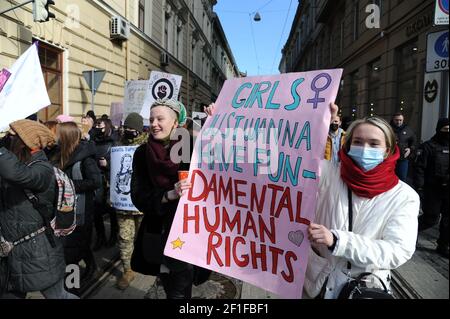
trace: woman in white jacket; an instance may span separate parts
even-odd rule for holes
[[[395,173],[395,165],[399,155],[394,133],[388,123],[380,118],[372,117],[355,121],[348,129],[345,143],[339,154],[341,161],[338,169],[325,160],[321,164],[321,173],[318,202],[315,220],[308,228],[308,235],[312,245],[305,278],[304,291],[311,298],[335,299],[350,276],[354,278],[362,272],[371,272],[381,278],[388,288],[391,279],[390,270],[398,267],[410,259],[415,251],[418,224],[417,220],[420,202],[419,197],[413,189],[398,179]],[[351,199],[353,214],[353,231],[349,232],[349,188],[351,192]],[[338,107],[332,104],[331,109],[332,115],[337,115]],[[348,263],[352,264],[349,271]]]

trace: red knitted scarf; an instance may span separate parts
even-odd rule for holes
[[[396,162],[399,158],[399,148],[396,146],[395,153],[384,160],[380,165],[369,171],[365,172],[349,157],[343,149],[340,150],[339,154],[341,161],[341,176],[343,180],[352,191],[357,195],[361,197],[370,198],[370,199],[391,189],[398,184],[399,180],[395,173]]]

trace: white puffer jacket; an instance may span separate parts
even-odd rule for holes
[[[418,225],[418,217],[420,201],[418,194],[410,187],[401,181],[392,189],[371,199],[360,197],[353,193],[352,197],[353,209],[353,232],[348,232],[348,190],[340,176],[340,167],[333,166],[330,162],[323,160],[321,164],[318,203],[316,211],[315,223],[323,225],[335,233],[338,238],[336,246],[333,252],[323,245],[319,250],[320,257],[311,248],[305,277],[304,290],[309,297],[314,298],[319,294],[328,277],[325,299],[336,299],[342,287],[347,281],[347,260],[352,264],[351,277],[355,278],[359,274],[363,272],[371,272],[379,276],[389,288],[390,280],[390,270],[399,267],[411,258],[415,250]]]

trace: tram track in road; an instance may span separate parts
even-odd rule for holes
[[[391,277],[392,279],[391,284],[391,288],[396,299],[423,299],[415,289],[409,284],[408,283],[406,279],[399,274],[396,270],[392,270],[391,273]]]
[[[85,286],[81,288],[81,292],[80,297],[82,299],[88,299],[92,296],[107,282],[108,278],[113,275],[114,270],[119,268],[121,263],[119,254],[108,262],[102,270],[100,276],[92,280]]]

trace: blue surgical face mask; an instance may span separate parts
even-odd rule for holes
[[[373,148],[367,147],[365,148],[361,146],[356,146],[352,145],[348,154],[365,172],[369,171],[373,169],[384,161],[384,153],[385,155],[384,149],[380,148]]]

